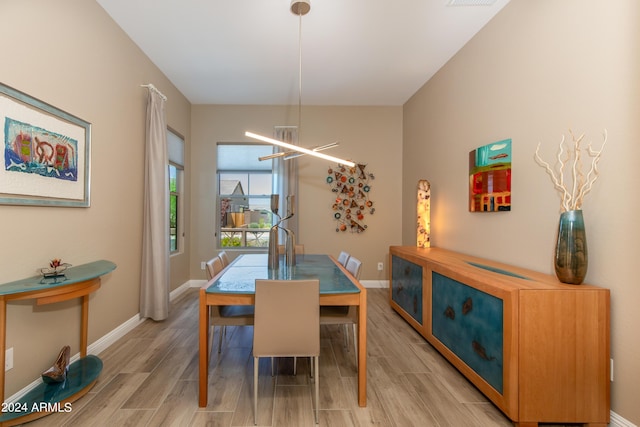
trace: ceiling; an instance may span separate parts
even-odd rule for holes
[[[298,105],[299,101],[307,105],[402,105],[489,21],[510,0],[311,0],[311,11],[300,19],[290,11],[290,0],[96,0],[192,104]],[[454,3],[492,3],[488,5],[450,5]],[[299,79],[300,62],[303,68],[301,86]],[[302,47],[300,54],[299,33]]]

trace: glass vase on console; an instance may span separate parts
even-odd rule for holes
[[[561,213],[559,222],[554,264],[556,275],[560,281],[564,283],[577,285],[582,283],[586,275],[588,266],[588,255],[586,234],[582,210],[577,209],[575,210],[569,210]]]

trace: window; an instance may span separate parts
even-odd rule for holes
[[[169,224],[170,250],[172,253],[178,251],[178,220],[180,196],[178,189],[179,182],[178,181],[178,166],[171,164],[169,166],[169,195],[170,199]]]
[[[219,247],[226,248],[241,247],[267,248],[269,241],[269,231],[273,222],[270,210],[270,196],[273,192],[273,180],[272,161],[258,161],[259,157],[271,154],[275,151],[271,145],[243,144],[225,144],[219,143],[217,149],[218,204],[219,208],[218,227]]]
[[[183,183],[184,147],[184,142],[182,138],[168,129],[167,134],[168,157],[169,161],[168,169],[169,175],[169,228],[170,254],[181,252],[184,233],[182,232],[183,226],[182,214],[183,210],[182,201]]]

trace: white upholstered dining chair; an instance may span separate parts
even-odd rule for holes
[[[213,258],[206,262],[206,269],[207,275],[208,281],[219,273],[224,269],[224,266],[220,257],[217,256]]]
[[[347,262],[350,257],[350,255],[348,252],[342,251],[341,251],[337,259],[338,263],[345,267],[346,267]]]
[[[259,357],[310,357],[313,362],[312,377],[315,384],[314,402],[315,412],[315,422],[318,423],[319,368],[320,342],[319,308],[319,280],[265,280],[257,279],[255,283],[255,316],[253,346],[254,368],[254,424],[257,424]]]
[[[323,306],[320,310],[320,325],[331,325],[340,324],[344,325],[344,337],[345,347],[349,352],[349,326],[351,326],[352,332],[352,339],[354,351],[355,363],[358,367],[358,343],[357,336],[358,314],[356,306]],[[340,257],[345,258],[342,254],[346,254],[345,266],[348,272],[357,280],[359,279],[362,264],[360,260],[342,251],[338,260],[340,263]]]
[[[295,247],[295,251],[296,255],[302,255],[305,253],[304,250],[304,245],[302,244],[296,244]],[[278,245],[278,251],[280,255],[283,255],[285,252],[285,245]]]
[[[251,326],[254,322],[254,306],[232,305],[226,306],[210,306],[211,318],[211,330],[209,340],[209,353],[211,350],[216,326],[219,326],[218,353],[221,353],[223,337],[226,336],[226,326]],[[219,255],[206,262],[207,277],[210,280],[221,272],[225,267],[222,259]]]
[[[223,266],[224,267],[225,267],[230,264],[230,260],[228,255],[226,251],[222,251],[218,253],[218,256],[222,262]]]
[[[351,273],[356,280],[359,280],[361,272],[362,264],[362,262],[358,259],[356,257],[350,256],[347,262],[345,267],[348,272]]]

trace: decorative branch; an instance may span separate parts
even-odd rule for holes
[[[586,176],[583,170],[581,152],[582,154],[581,144],[584,137],[584,133],[577,138],[570,129],[569,132],[573,141],[570,148],[565,151],[564,145],[565,141],[564,134],[559,145],[556,164],[553,169],[550,164],[542,159],[539,154],[540,142],[536,149],[534,158],[537,163],[542,166],[550,177],[555,189],[561,194],[561,211],[577,210],[582,208],[584,198],[591,190],[595,181],[599,176],[598,165],[605,145],[607,141],[607,132],[605,128],[603,138],[603,143],[600,150],[594,150],[590,142],[585,153],[591,158],[591,166]],[[564,176],[566,164],[571,164],[571,191],[569,191],[567,183]]]

